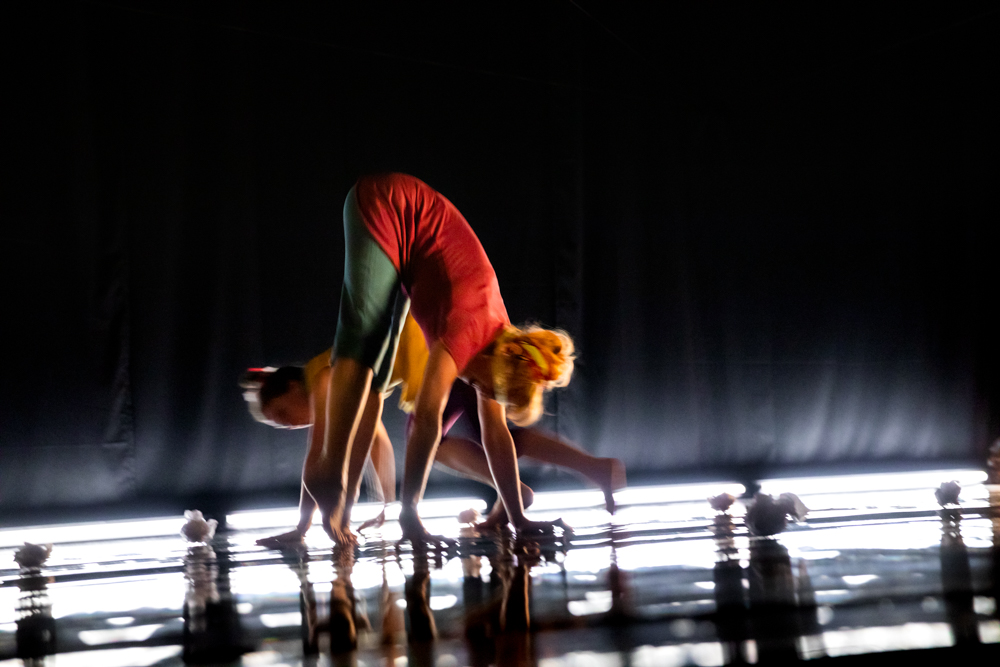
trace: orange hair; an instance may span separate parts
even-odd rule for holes
[[[574,344],[569,335],[562,330],[551,330],[536,326],[521,328],[508,326],[497,336],[493,351],[493,376],[494,392],[498,401],[505,404],[509,420],[519,426],[527,426],[537,421],[543,413],[543,396],[546,389],[567,386],[574,368]]]

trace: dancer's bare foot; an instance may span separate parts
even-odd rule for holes
[[[613,492],[626,487],[626,473],[624,464],[620,460],[613,458],[599,458],[600,466],[590,478],[599,486],[604,494],[606,510],[614,515],[616,508]]]
[[[499,496],[490,512],[484,520],[473,527],[481,532],[486,531],[494,531],[505,526],[509,523],[509,516]],[[522,484],[521,488],[522,506],[525,510],[533,504],[533,498],[534,494],[532,489],[526,485]]]
[[[369,528],[380,528],[384,525],[385,517],[385,510],[383,509],[379,515],[362,523],[358,530],[359,534]]]
[[[503,505],[502,501],[498,498],[493,507],[485,519],[474,526],[475,529],[480,532],[494,532],[501,528],[509,523],[508,515]]]
[[[303,544],[304,534],[300,529],[297,528],[290,531],[278,535],[261,538],[256,540],[256,544],[263,547],[271,549],[282,549],[291,546],[297,546]]]
[[[547,535],[554,534],[554,530],[557,526],[565,532],[572,532],[572,529],[560,518],[553,521],[537,521],[523,520],[520,524],[515,527],[518,537],[534,535]]]

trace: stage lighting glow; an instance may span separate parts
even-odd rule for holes
[[[602,653],[586,651],[576,651],[558,657],[542,658],[537,661],[538,667],[576,667],[580,666],[593,667],[623,667],[623,661],[618,653]]]
[[[983,596],[975,596],[973,599],[973,606],[975,613],[985,616],[992,616],[996,610],[996,602],[995,598]]]
[[[57,667],[91,667],[96,664],[105,667],[150,667],[157,664],[166,663],[173,658],[179,658],[183,650],[181,646],[145,646],[114,649],[92,650],[59,654],[47,657],[45,664]]]
[[[644,646],[637,649],[633,652],[630,664],[636,667],[680,667],[684,665],[694,664],[700,667],[713,667],[725,664],[725,660],[722,645],[716,642],[701,643],[654,647],[650,646]]]
[[[112,581],[74,582],[65,584],[59,583],[51,584],[48,589],[49,597],[52,603],[52,615],[57,619],[78,615],[131,612],[137,609],[136,601],[141,599],[142,609],[169,612],[180,612],[185,588],[183,575],[177,573],[143,577],[125,577]]]
[[[429,600],[429,605],[431,609],[435,611],[450,608],[456,605],[458,601],[457,595],[441,595],[439,596],[431,596]]]
[[[134,617],[128,616],[119,617],[107,618],[106,621],[108,624],[118,626],[126,626],[131,624],[135,621]]]
[[[228,527],[234,530],[253,530],[294,526],[298,523],[299,515],[297,508],[280,508],[264,510],[249,510],[231,513],[226,516]],[[458,513],[471,508],[482,512],[486,510],[486,502],[479,498],[460,498],[423,500],[418,505],[418,512],[423,520],[446,517],[456,521]],[[352,510],[352,525],[356,526],[363,522],[376,517],[383,509],[383,503],[357,503]],[[385,507],[385,517],[387,522],[399,520],[400,503],[391,503]],[[313,518],[314,525],[319,524],[319,513],[315,512]]]
[[[261,623],[266,627],[271,628],[276,628],[298,626],[302,624],[301,612],[292,612],[268,614],[261,614],[259,618]]]
[[[714,565],[716,558],[716,549],[711,540],[677,540],[665,543],[632,544],[617,548],[617,563],[622,570],[635,570],[660,567],[685,567],[701,569],[709,569]],[[592,571],[599,571],[596,560],[593,560]],[[567,563],[575,552],[571,551],[567,558]],[[589,549],[585,551],[600,551]]]
[[[725,493],[738,497],[745,493],[745,487],[741,484],[729,481],[720,481],[708,483],[641,486],[628,487],[615,492],[615,499],[617,504],[622,506],[650,504],[690,502],[704,502],[710,497]]]
[[[926,649],[952,646],[954,642],[951,627],[946,623],[909,623],[900,626],[831,630],[822,633],[822,642],[825,654],[831,657],[869,653],[916,649]],[[802,657],[823,657],[821,655]]]
[[[583,616],[608,612],[612,606],[612,593],[609,591],[586,591],[584,600],[572,600],[567,603],[568,611],[575,616]]]
[[[954,480],[958,482],[963,488],[984,483],[987,477],[985,471],[968,469],[944,469],[912,472],[882,473],[768,479],[761,481],[761,492],[777,496],[781,493],[793,493],[802,497],[826,494],[842,494],[868,492],[876,492],[880,493],[905,490],[924,489],[936,489],[941,483]]]
[[[301,587],[301,582],[293,571],[289,567],[279,564],[272,565],[258,565],[251,568],[235,568],[230,574],[230,584],[233,592],[240,595],[265,596],[279,594],[297,594]]]
[[[164,624],[152,624],[120,628],[97,630],[83,630],[78,633],[79,639],[88,646],[98,646],[122,642],[143,642],[150,638]]]
[[[179,532],[186,520],[181,516],[168,518],[156,518],[135,520],[32,526],[0,529],[0,548],[11,547],[19,547],[26,542],[37,544],[55,544],[119,540],[168,536],[176,536],[180,540]]]

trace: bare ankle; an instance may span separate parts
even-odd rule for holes
[[[522,485],[521,489],[522,505],[525,509],[529,507],[533,504],[534,493],[532,489],[526,485]]]

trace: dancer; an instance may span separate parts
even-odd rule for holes
[[[251,415],[258,421],[275,427],[292,429],[309,428],[309,451],[322,446],[325,429],[327,394],[330,384],[330,350],[315,357],[303,367],[297,366],[248,369],[240,383]],[[427,358],[427,349],[418,326],[411,317],[407,317],[400,338],[396,360],[386,388],[386,396],[397,386],[401,387],[399,404],[401,409],[411,412]],[[376,427],[370,458],[375,478],[368,485],[384,503],[395,502],[395,463],[393,449],[383,425],[380,420]],[[310,528],[317,504],[303,482],[300,492],[298,525],[291,531],[256,541],[262,546],[279,547],[284,544],[299,542]],[[351,459],[348,474],[349,487],[354,491],[347,499],[346,516],[357,497],[367,456],[360,447]],[[363,524],[362,529],[374,524],[380,524],[383,517]]]
[[[291,366],[274,369],[250,369],[242,382],[250,411],[258,421],[280,428],[298,428],[311,427],[310,440],[322,432],[322,425],[313,424],[314,415],[322,417],[315,407],[325,405],[330,356],[329,351],[319,354],[304,367]],[[554,434],[534,427],[516,428],[511,430],[518,458],[527,457],[573,470],[598,485],[604,493],[606,509],[614,513],[613,491],[625,486],[625,468],[618,459],[596,457],[567,443]],[[451,429],[463,418],[466,422],[466,432],[478,435],[481,431],[476,411],[476,391],[459,380],[454,384],[442,417],[443,436],[436,455],[436,461],[460,474],[493,486],[487,459],[478,436],[471,440],[450,436]],[[412,402],[417,392],[427,353],[422,336],[412,317],[408,316],[405,321],[386,397],[397,386],[401,387],[400,408],[410,414],[408,426],[412,425]],[[395,501],[395,473],[392,446],[382,422],[377,425],[371,455],[375,478],[368,483],[384,504]],[[316,504],[304,488],[300,500],[300,522],[292,531],[257,541],[264,546],[279,546],[284,543],[300,541],[309,528]],[[509,520],[499,497],[491,512],[476,528],[480,530],[493,529]],[[521,491],[524,508],[531,506],[533,491],[522,482]],[[384,521],[384,513],[362,525],[360,531]],[[354,467],[349,470],[349,488],[357,488],[351,483],[360,472]]]
[[[407,445],[399,518],[404,538],[416,542],[431,540],[416,511],[442,431],[442,414],[454,380],[461,378],[476,389],[484,448],[492,476],[512,524],[518,532],[551,530],[552,523],[529,521],[524,514],[515,447],[505,419],[527,425],[540,417],[543,390],[567,384],[573,369],[572,341],[565,333],[541,329],[518,329],[510,325],[492,266],[471,227],[448,200],[415,177],[400,174],[362,177],[349,193],[344,208],[345,254],[344,282],[330,375],[325,428],[322,446],[309,448],[303,478],[306,488],[318,504],[325,530],[335,541],[349,543],[355,540],[348,527],[348,460],[353,456],[368,455],[381,414],[383,392],[393,365],[399,331],[410,306],[428,344],[429,354],[414,411],[414,423]]]

